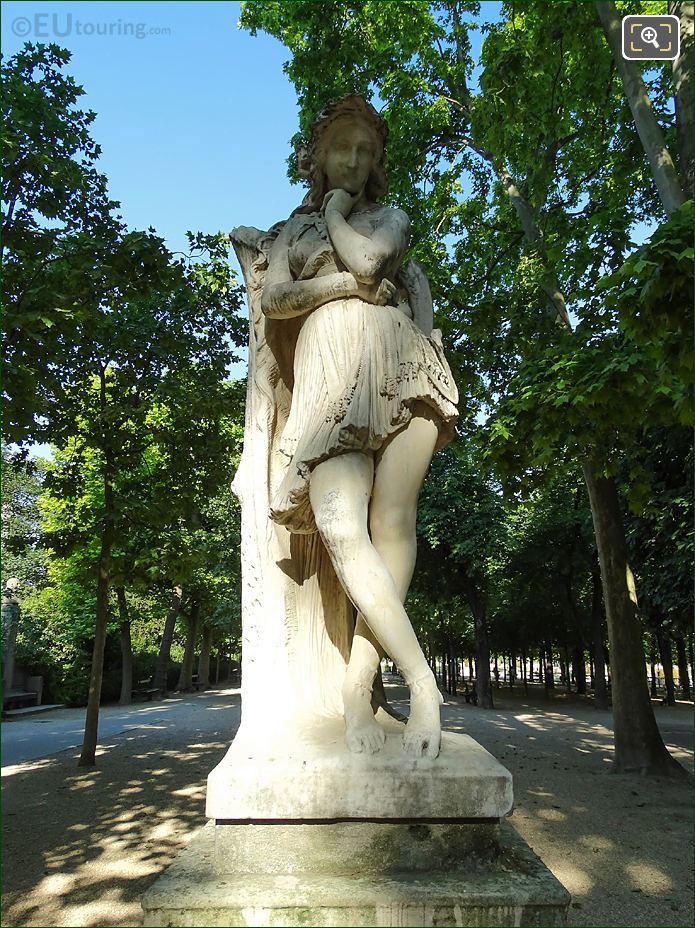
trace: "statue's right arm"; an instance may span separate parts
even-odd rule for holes
[[[294,280],[291,273],[288,254],[290,242],[291,224],[290,220],[273,244],[261,298],[261,309],[265,316],[277,319],[289,318],[306,313],[329,301],[358,295],[359,285],[350,272],[338,272],[306,280]]]

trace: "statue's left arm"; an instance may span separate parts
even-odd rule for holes
[[[340,210],[331,207],[329,202],[325,212],[327,226],[331,241],[339,257],[357,280],[366,284],[378,284],[390,271],[398,266],[408,246],[410,235],[410,221],[406,213],[398,209],[389,209],[371,236],[364,235],[352,228]]]

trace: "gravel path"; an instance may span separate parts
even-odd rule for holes
[[[102,746],[95,770],[77,769],[77,749],[3,768],[3,926],[141,926],[140,896],[204,822],[205,777],[226,751],[240,718],[240,701],[236,690],[168,700],[158,705],[170,708],[145,725],[109,736]],[[497,708],[489,713],[449,697],[444,708],[445,727],[470,733],[510,769],[514,777],[515,805],[511,822],[573,895],[569,924],[615,926],[692,926],[692,792],[690,784],[609,774],[611,747],[610,714],[596,711],[584,701],[557,695],[546,701],[541,689],[525,699],[520,693],[496,692]],[[677,758],[692,770],[692,703],[655,710],[667,744]],[[397,699],[403,691],[393,687],[390,697]],[[60,720],[62,710],[50,715]]]

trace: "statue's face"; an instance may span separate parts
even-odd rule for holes
[[[365,187],[374,163],[375,153],[375,144],[373,136],[369,129],[356,120],[338,119],[329,129],[324,145],[324,167],[329,189],[340,188],[353,195],[359,194]]]

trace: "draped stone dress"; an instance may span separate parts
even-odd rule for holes
[[[451,441],[458,416],[458,393],[437,332],[428,338],[408,315],[409,306],[375,306],[356,298],[330,300],[304,317],[294,354],[294,383],[290,413],[281,437],[280,450],[288,459],[287,470],[271,501],[271,518],[298,534],[317,531],[308,496],[310,472],[319,463],[344,452],[379,450],[387,438],[408,424],[419,401],[427,405],[439,423],[438,449]],[[330,242],[323,215],[311,214],[290,219],[296,226],[289,248],[289,263],[294,279],[299,278],[310,260]],[[342,267],[333,254],[323,269],[327,273]],[[384,208],[374,211],[373,228]]]

